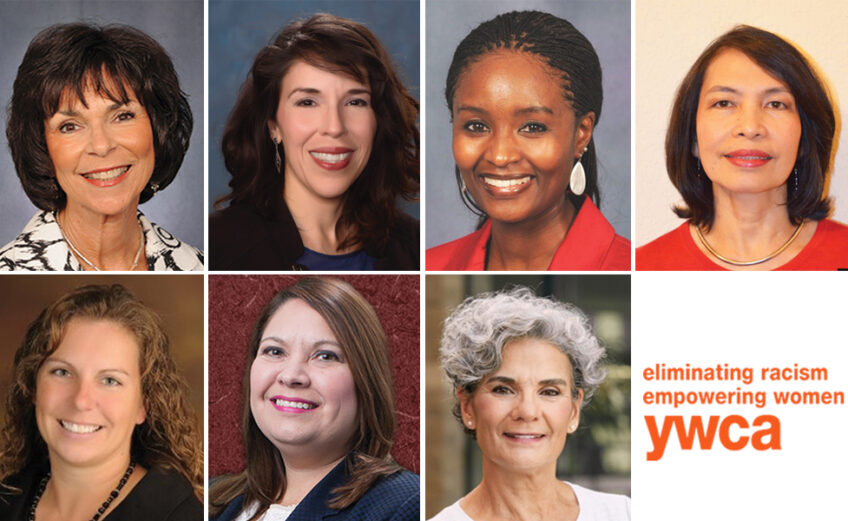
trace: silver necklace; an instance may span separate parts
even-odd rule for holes
[[[63,239],[78,258],[96,271],[104,271],[89,260],[76,248],[67,235],[59,222],[58,213],[54,212],[54,218],[60,230]],[[134,271],[137,266],[144,247],[144,236],[143,227],[137,220],[140,232],[140,240],[139,247],[134,257],[132,265],[129,271]]]

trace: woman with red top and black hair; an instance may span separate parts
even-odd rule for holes
[[[600,64],[593,46],[571,23],[548,13],[527,11],[502,14],[478,26],[458,45],[448,72],[445,93],[453,124],[453,151],[456,164],[456,178],[464,203],[481,218],[476,232],[427,251],[427,270],[630,270],[630,242],[617,234],[598,209],[597,157],[592,133],[600,117],[603,96]]]
[[[676,229],[636,250],[636,269],[642,270],[829,270],[848,267],[848,227],[829,220],[830,203],[825,191],[835,130],[834,110],[820,79],[800,51],[775,34],[751,26],[739,26],[715,40],[696,61],[678,90],[666,139],[666,162],[670,178],[686,204],[674,209],[677,215],[688,220]]]

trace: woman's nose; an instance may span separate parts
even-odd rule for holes
[[[340,108],[330,106],[324,111],[322,125],[322,133],[331,137],[337,137],[343,135],[345,132],[345,126],[343,116],[341,112],[342,108]]]
[[[289,387],[307,387],[311,384],[308,370],[307,363],[290,359],[284,362],[278,374],[277,378],[280,383]]]
[[[116,146],[112,135],[106,124],[94,123],[90,125],[89,132],[89,152],[98,156],[105,156]]]
[[[520,151],[515,141],[516,137],[510,131],[501,131],[495,130],[489,142],[484,159],[496,167],[505,167],[514,162],[520,160]]]
[[[743,105],[738,112],[737,119],[735,123],[734,134],[740,137],[754,138],[762,136],[765,132],[765,128],[762,119],[762,113],[759,106],[755,106],[752,104],[747,105]]]
[[[523,393],[518,397],[518,401],[513,411],[513,419],[518,420],[531,421],[537,419],[539,409],[535,394],[529,393]]]
[[[80,381],[77,385],[74,391],[73,399],[75,407],[79,410],[88,410],[94,407],[95,398],[90,384],[82,381]]]

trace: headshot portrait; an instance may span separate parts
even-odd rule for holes
[[[845,200],[848,178],[840,173],[848,159],[840,146],[842,139],[839,93],[848,85],[845,56],[832,51],[847,40],[842,29],[844,17],[818,17],[815,22],[799,20],[791,2],[779,2],[764,13],[759,3],[741,7],[724,1],[707,8],[688,2],[670,7],[653,0],[641,3],[635,20],[641,37],[637,40],[637,120],[644,122],[636,138],[637,235],[636,264],[637,270],[835,270],[848,267],[848,215]],[[657,24],[659,11],[680,21],[675,24]],[[668,41],[680,42],[670,53]]]
[[[427,204],[426,262],[428,270],[630,270],[630,2],[572,2],[534,1],[522,3],[519,12],[511,2],[435,1],[427,3]]]
[[[507,518],[630,520],[630,277],[607,275],[579,276],[428,275],[426,279],[427,303],[426,389],[427,443],[426,518],[441,521],[482,521]]]
[[[334,271],[419,270],[420,244],[417,201],[419,189],[419,4],[413,0],[366,2],[210,2],[210,118],[209,177],[211,270],[330,270]]]
[[[203,318],[203,280],[201,276],[162,277],[44,275],[39,277],[13,274],[0,277],[0,291],[6,297],[0,305],[0,326],[7,341],[0,350],[0,384],[4,396],[0,423],[0,509],[3,519],[107,519],[125,520],[142,518],[172,521],[200,521],[203,517],[204,480],[203,457]]]
[[[0,28],[7,46],[0,61],[0,98],[5,108],[3,119],[6,141],[0,152],[0,164],[7,173],[0,182],[0,271],[175,271],[204,269],[203,117],[203,2],[189,1],[173,4],[137,1],[116,3],[54,2],[12,2],[0,4]]]
[[[420,284],[418,276],[317,276],[211,276],[209,282],[209,372],[211,385],[209,389],[209,515],[212,520],[324,519],[417,520],[420,514],[419,481],[419,314]]]

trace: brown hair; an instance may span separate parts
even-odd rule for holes
[[[203,500],[203,469],[202,438],[198,432],[196,419],[188,399],[188,386],[179,374],[169,351],[169,341],[158,316],[120,284],[111,286],[91,285],[78,288],[68,293],[43,310],[30,325],[25,337],[14,358],[14,379],[6,400],[5,427],[0,435],[0,483],[32,465],[46,467],[48,459],[47,447],[38,430],[35,419],[36,375],[46,359],[60,346],[68,322],[77,318],[112,321],[126,328],[138,342],[142,397],[146,412],[146,421],[135,428],[132,437],[131,451],[133,460],[147,467],[177,472],[192,484],[197,498]],[[13,488],[11,493],[21,493]]]
[[[251,520],[255,520],[284,495],[286,484],[285,464],[278,450],[259,429],[250,410],[250,372],[266,325],[276,311],[290,299],[301,299],[323,317],[341,345],[351,370],[356,388],[358,427],[351,441],[346,462],[349,480],[332,492],[334,496],[327,504],[333,508],[342,509],[357,502],[379,478],[401,469],[389,456],[395,424],[394,400],[386,335],[372,306],[348,283],[337,279],[308,277],[277,293],[262,310],[251,334],[243,381],[242,431],[246,453],[246,468],[242,473],[223,477],[210,487],[210,516],[218,516],[237,495],[244,495],[243,509],[257,502],[259,507]]]
[[[185,94],[181,91],[178,78],[172,62],[165,50],[152,38],[138,29],[123,25],[100,26],[84,23],[70,23],[50,26],[38,34],[31,42],[18,69],[14,83],[6,134],[16,170],[26,194],[37,208],[47,211],[64,209],[67,196],[56,181],[55,169],[46,146],[44,122],[57,112],[60,103],[66,96],[85,104],[84,90],[89,89],[116,102],[128,103],[130,88],[148,114],[153,134],[155,164],[152,176],[140,194],[139,203],[144,203],[154,195],[152,184],[163,190],[175,178],[188,148],[193,125],[193,117]]]
[[[802,130],[796,161],[798,190],[787,190],[787,208],[791,222],[796,225],[805,219],[821,220],[830,212],[829,200],[824,194],[835,130],[835,120],[832,105],[820,79],[806,59],[794,46],[775,34],[755,27],[740,25],[712,42],[700,56],[685,77],[676,94],[666,138],[666,164],[669,177],[683,198],[686,206],[675,207],[674,211],[679,217],[689,219],[696,225],[708,228],[712,225],[715,213],[712,184],[707,176],[698,174],[700,170],[699,159],[693,155],[693,145],[697,142],[696,121],[701,88],[706,70],[714,58],[723,50],[734,49],[743,53],[769,74],[787,85],[797,104]]]
[[[411,201],[417,196],[419,179],[419,133],[416,121],[420,105],[407,91],[393,67],[388,53],[371,31],[357,22],[328,14],[317,14],[308,19],[289,24],[257,55],[226,125],[222,146],[226,168],[232,174],[231,193],[215,203],[247,204],[266,219],[271,219],[283,196],[283,176],[277,173],[275,162],[275,146],[284,163],[284,147],[272,143],[267,124],[274,119],[279,102],[282,80],[291,65],[300,60],[329,72],[346,75],[370,85],[372,106],[377,120],[377,126],[372,152],[362,173],[348,189],[336,227],[340,250],[355,243],[362,243],[368,251],[383,251],[398,214],[395,206],[398,196]]]

